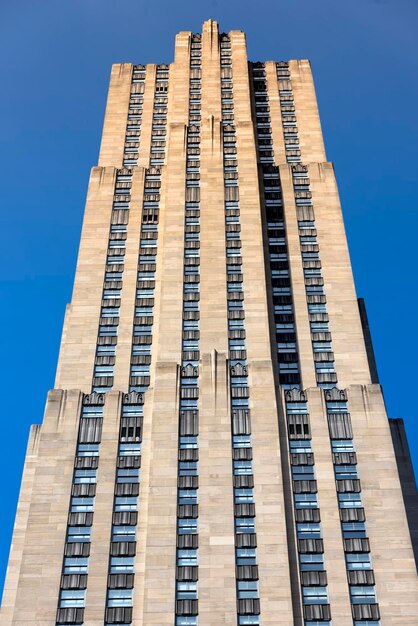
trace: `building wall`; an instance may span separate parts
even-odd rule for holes
[[[327,584],[326,591],[333,621],[340,626],[353,624],[335,476],[327,392],[337,385],[348,403],[382,626],[414,626],[418,612],[417,579],[411,542],[399,478],[406,482],[405,463],[397,467],[380,386],[372,383],[333,167],[326,159],[310,64],[305,60],[284,63],[286,78],[280,78],[276,63],[249,64],[244,34],[238,30],[221,36],[214,20],[204,23],[201,38],[184,31],[177,36],[174,62],[169,66],[121,64],[112,68],[99,162],[91,172],[72,299],[67,308],[54,390],[49,393],[42,427],[33,427],[30,436],[1,613],[2,623],[9,626],[52,626],[56,619],[80,417],[91,400],[104,406],[84,616],[84,625],[102,626],[107,598],[109,552],[114,516],[114,491],[121,440],[120,421],[127,393],[134,390],[134,353],[138,280],[150,188],[155,190],[158,216],[153,304],[151,365],[141,400],[142,448],[132,621],[135,626],[173,624],[175,608],[180,392],[182,369],[185,210],[187,206],[186,172],[189,150],[189,91],[194,74],[192,43],[201,41],[200,161],[199,306],[199,398],[198,525],[199,625],[237,624],[237,575],[233,472],[232,383],[225,235],[224,149],[226,132],[234,133],[238,174],[240,251],[245,318],[246,377],[250,400],[253,491],[256,512],[258,583],[261,623],[304,624],[302,595],[306,590],[299,564],[292,452],[288,411],[292,384],[283,383],[277,359],[277,316],[265,175],[271,165],[280,186],[299,375],[297,401],[308,405],[309,438],[313,449]],[[316,361],[301,234],[301,206],[294,177],[300,165],[308,192],[305,212],[313,219],[326,309],[334,368],[329,384],[320,383]],[[117,315],[116,354],[104,399],[99,400],[98,367],[110,367],[97,348],[104,325],[103,307],[110,307],[103,285],[109,272],[120,275],[120,304]],[[255,75],[261,64],[265,77],[272,159],[267,167],[261,159],[262,143],[257,118]],[[223,104],[222,41],[230,44],[233,119],[232,130],[226,128]],[[116,271],[109,255],[112,224],[126,224],[123,268]],[[299,155],[292,160],[286,133],[286,102],[293,102]],[[154,167],[155,128],[166,129],[163,162]],[[167,97],[167,112],[156,125],[155,111],[164,92]],[[140,124],[132,121],[132,104],[141,101]],[[402,438],[397,435],[394,448],[399,452]],[[409,472],[410,501],[414,496]],[[149,187],[150,179],[161,185]]]

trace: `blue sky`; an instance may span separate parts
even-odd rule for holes
[[[121,62],[155,63],[172,62],[175,33],[182,30],[200,32],[203,19],[218,19],[222,32],[237,28],[246,31],[249,56],[253,61],[311,58],[328,157],[335,165],[358,292],[366,301],[380,376],[390,417],[404,416],[416,470],[418,466],[418,425],[415,406],[410,399],[416,377],[418,276],[416,269],[418,214],[416,203],[418,136],[418,56],[416,52],[417,0],[287,0],[170,1],[144,2],[137,0],[40,0],[0,0],[0,84],[0,199],[3,240],[0,287],[3,305],[0,310],[4,346],[1,390],[3,414],[0,424],[0,474],[3,497],[0,521],[0,589],[6,564],[30,423],[41,422],[47,389],[52,388],[65,306],[70,299],[87,184],[91,166],[96,165],[111,63]]]

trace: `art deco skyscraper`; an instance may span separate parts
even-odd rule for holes
[[[98,167],[91,172],[72,301],[66,313],[55,386],[48,396],[43,424],[31,429],[1,616],[3,626],[105,625],[164,626],[268,625],[273,626],[415,626],[418,622],[417,574],[389,423],[375,370],[363,307],[358,307],[333,168],[326,159],[309,61],[248,63],[243,32],[219,34],[216,22],[208,20],[201,34],[179,33],[172,65],[113,65]]]

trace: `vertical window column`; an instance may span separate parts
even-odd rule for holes
[[[189,125],[187,130],[186,161],[186,193],[183,292],[182,356],[180,375],[179,437],[178,447],[177,525],[175,626],[196,626],[198,622],[198,462],[199,455],[198,446],[199,352],[200,250],[200,134],[201,112],[201,34],[192,35],[190,63],[189,102]]]
[[[332,388],[337,381],[334,359],[331,343],[331,338],[321,266],[315,223],[314,210],[307,166],[301,164],[300,148],[294,99],[289,68],[287,63],[281,62],[276,65],[286,157],[288,163],[296,163],[292,168],[294,195],[296,206],[302,262],[304,275],[306,296],[311,332],[311,337],[317,385],[323,388]]]
[[[317,385],[323,388],[333,388],[337,380],[337,376],[332,347],[331,338],[321,266],[315,221],[314,210],[307,167],[301,164],[292,166],[293,183],[297,214],[299,235],[304,276],[306,296],[310,326]]]
[[[257,142],[259,160],[262,166],[264,203],[265,217],[267,229],[269,258],[277,348],[279,382],[284,389],[299,388],[300,384],[300,369],[297,348],[293,301],[291,290],[289,263],[279,168],[274,165],[274,158],[269,100],[267,87],[265,67],[263,63],[256,63],[252,65],[253,75],[253,84],[256,118]]]
[[[299,568],[303,608],[304,623],[308,626],[315,626],[320,623],[324,626],[331,626],[331,616],[327,588],[327,576],[325,568],[323,541],[321,534],[320,513],[315,475],[315,464],[306,396],[303,391],[295,389],[285,391],[287,425],[292,481],[293,498],[299,560]]]
[[[142,212],[136,298],[135,307],[129,387],[129,391],[145,392],[150,384],[150,371],[155,281],[158,231],[161,179],[161,166],[164,162],[166,146],[165,141],[167,118],[168,88],[169,69],[167,65],[157,65],[152,126],[150,166],[145,172],[144,192]]]
[[[276,64],[276,71],[279,87],[280,104],[282,120],[286,160],[289,163],[296,163],[301,161],[301,152],[296,120],[295,106],[290,77],[289,63],[283,61]]]
[[[125,137],[123,168],[117,171],[109,237],[98,336],[92,385],[92,390],[103,393],[111,390],[113,386],[119,316],[124,265],[124,260],[128,226],[132,181],[132,167],[136,166],[139,152],[145,76],[145,66],[138,65],[133,67],[132,80]]]
[[[300,373],[288,254],[279,168],[274,165],[274,158],[269,101],[264,63],[257,63],[252,66],[257,135],[258,157],[262,167],[265,217],[267,225],[268,244],[276,336],[279,382],[285,392],[289,450],[296,531],[298,543],[299,569],[303,607],[304,623],[310,626],[318,624],[330,624],[330,610],[327,588],[327,577],[324,560],[314,460],[306,399],[305,395],[300,389]]]
[[[132,622],[134,578],[134,562],[136,551],[136,535],[138,518],[142,431],[143,417],[143,394],[132,392],[123,396],[122,411],[120,423],[119,438],[112,524],[112,530],[108,571],[108,584],[105,614],[105,626],[116,624],[126,626]]]
[[[245,318],[242,261],[241,253],[239,191],[236,139],[236,130],[234,124],[233,82],[230,40],[227,35],[222,35],[220,43],[221,49],[221,95],[223,139],[225,217],[227,288],[229,379],[229,388],[231,408],[232,460],[234,503],[235,545],[237,610],[238,625],[260,625],[260,601],[258,579],[256,524],[256,516],[254,496],[254,479],[252,463],[251,419],[245,332]]]
[[[113,386],[113,380],[117,341],[124,263],[130,204],[132,180],[132,170],[123,169],[117,171],[109,237],[104,281],[97,343],[92,385],[92,391],[103,393],[111,390]]]
[[[139,154],[142,115],[145,83],[145,73],[146,69],[144,65],[134,65],[133,68],[131,90],[128,110],[128,114],[123,163],[124,167],[132,167],[137,165]]]
[[[96,492],[97,474],[99,458],[99,448],[101,437],[105,395],[94,393],[88,395],[84,395],[80,418],[70,502],[60,589],[56,621],[56,625],[71,624],[84,624],[84,611],[88,578],[88,568],[91,540],[91,529],[93,521],[94,501]]]
[[[380,626],[380,613],[376,598],[375,581],[370,552],[370,545],[367,533],[366,518],[361,496],[361,484],[357,468],[357,458],[354,445],[350,414],[348,407],[346,391],[334,388],[324,392],[325,396],[337,494],[345,558],[354,626]]]

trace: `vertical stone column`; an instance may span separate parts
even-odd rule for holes
[[[88,393],[91,389],[103,286],[116,175],[116,169],[112,167],[105,168],[95,167],[92,171],[89,185],[72,298],[66,314],[65,329],[61,344],[55,383],[55,388],[78,389]]]
[[[145,82],[142,114],[141,131],[139,152],[139,156],[137,165],[140,167],[148,168],[149,166],[152,129],[152,123],[155,91],[156,71],[156,64],[150,64],[146,66]]]
[[[366,525],[370,544],[372,563],[375,574],[377,598],[381,614],[381,623],[388,626],[413,626],[418,614],[418,588],[414,558],[391,436],[380,385],[350,385],[347,390],[348,399],[353,431],[354,444],[357,452],[358,470],[362,491],[361,495],[366,517]]]
[[[300,363],[302,386],[307,387],[316,385],[315,371],[314,369],[309,318],[307,309],[304,277],[301,256],[296,208],[295,204],[291,168],[286,161],[279,93],[279,89],[276,71],[276,64],[268,61],[265,65],[270,111],[273,147],[275,163],[279,167],[282,192],[290,271],[290,276],[294,308],[294,314]]]
[[[286,164],[286,157],[283,130],[281,109],[280,104],[279,89],[275,62],[271,61],[265,63],[265,70],[269,102],[274,158],[275,165],[279,165]]]
[[[292,60],[288,63],[291,76],[291,82],[295,105],[301,153],[302,163],[321,162],[326,161],[326,157],[319,115],[312,73],[309,60]]]
[[[82,397],[79,391],[70,391],[54,390],[49,392],[44,416],[44,420],[38,444],[37,460],[34,470],[32,492],[37,498],[30,500],[23,546],[20,554],[21,558],[18,579],[13,580],[15,605],[11,622],[13,626],[31,626],[36,615],[36,620],[51,624],[55,623],[59,591],[74,463],[74,459]],[[12,584],[9,576],[6,588]]]
[[[126,129],[133,68],[132,64],[116,64],[112,66],[109,89],[100,150],[98,165],[101,167],[122,167],[124,150]]]
[[[309,164],[308,171],[310,180],[320,256],[324,281],[324,291],[326,295],[332,341],[339,388],[345,388],[348,384],[370,383],[370,372],[358,307],[345,230],[332,163]]]
[[[308,406],[315,463],[315,470],[318,492],[318,500],[321,518],[321,529],[323,538],[325,567],[327,574],[329,600],[333,622],[341,626],[352,626],[352,621],[350,601],[342,539],[333,463],[330,442],[326,408],[322,390],[318,388],[312,388],[307,391]]]
[[[122,394],[115,392],[108,392],[106,396],[104,411],[102,434],[100,446],[100,456],[97,477],[96,495],[94,501],[94,511],[91,550],[89,561],[88,583],[84,619],[84,626],[102,626],[107,592],[107,581],[111,535],[113,506],[115,485],[116,462],[119,438],[119,430]]]
[[[288,574],[289,570],[284,501],[279,442],[278,419],[270,340],[265,273],[260,269],[264,256],[264,252],[255,140],[253,128],[245,37],[242,32],[233,31],[231,35],[234,106],[237,143],[243,276],[246,339],[249,376],[253,453],[254,490],[257,536],[257,559],[259,567],[259,575],[261,618],[263,624],[276,624],[279,614],[281,624],[293,625],[292,600]]]
[[[227,319],[223,155],[221,131],[221,101],[219,39],[218,26],[216,22],[209,20],[203,24],[202,41],[202,107],[201,146],[201,253],[200,347],[201,353],[200,374],[199,457],[199,626],[217,626],[221,624],[231,624],[236,614],[233,500],[231,446],[231,427],[228,406],[227,371]]]
[[[133,170],[129,218],[121,297],[118,333],[118,341],[116,351],[116,359],[114,371],[114,389],[127,393],[129,386],[129,381],[132,345],[133,325],[137,286],[138,265],[141,231],[142,210],[144,191],[145,168],[137,167]]]
[[[298,226],[297,211],[295,203],[291,166],[283,163],[280,167],[280,173],[288,249],[291,285],[293,300],[295,321],[300,362],[302,388],[316,386],[316,380],[313,356],[308,309],[307,304],[305,285]]]
[[[16,515],[13,532],[13,542],[10,549],[7,571],[0,612],[1,623],[5,626],[9,626],[11,622],[17,594],[23,554],[25,547],[25,541],[30,509],[30,504],[32,500],[33,487],[38,456],[41,431],[41,425],[37,424],[31,426],[29,438],[26,453],[25,462]]]
[[[185,200],[185,130],[188,118],[189,64],[189,33],[181,33],[176,40],[175,63],[170,67],[169,101],[167,124],[167,146],[166,161],[169,167],[163,166],[156,278],[151,376],[151,386],[146,395],[143,436],[140,502],[138,526],[137,559],[133,626],[174,625],[176,573],[177,466],[179,403],[178,398],[179,378],[179,365],[181,358],[184,232]]]

